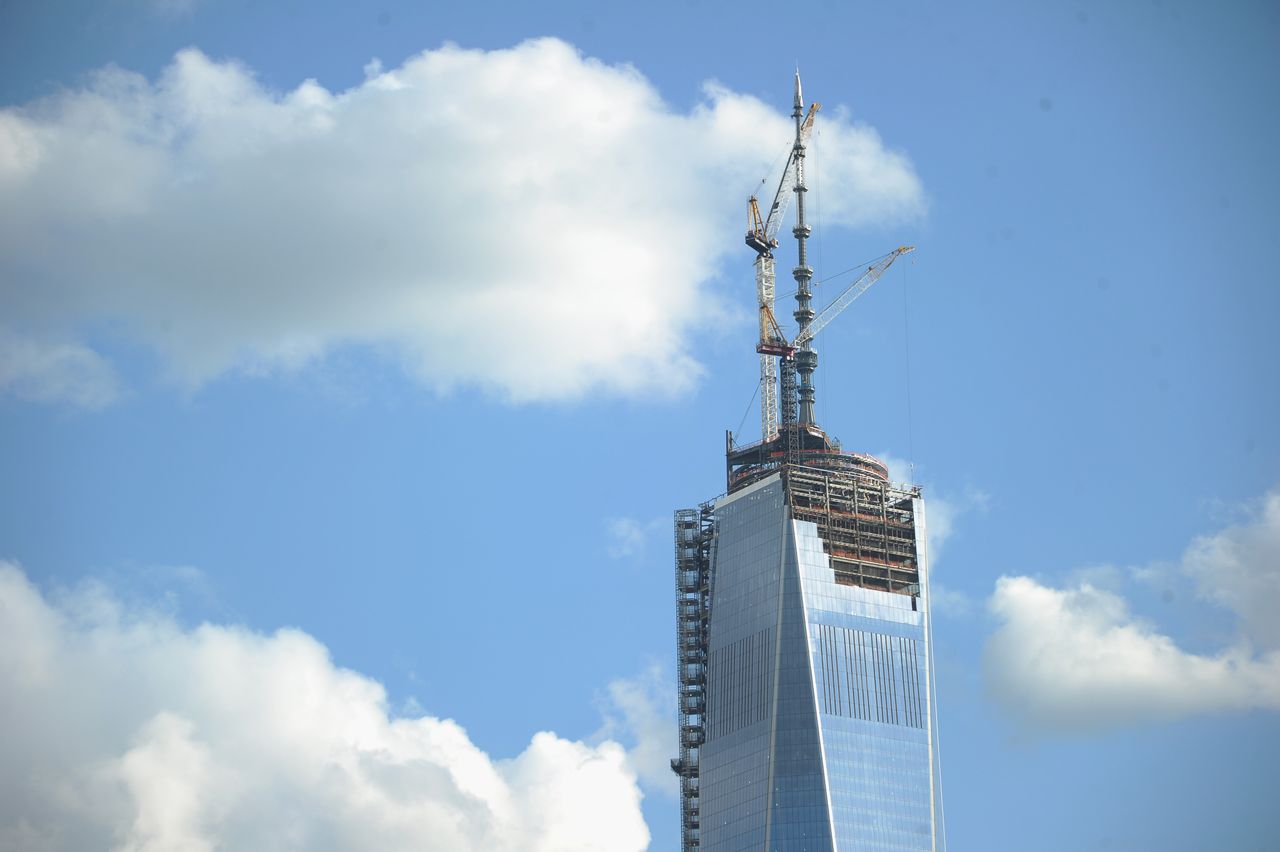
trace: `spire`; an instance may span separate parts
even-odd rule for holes
[[[796,68],[793,117],[796,131],[794,149],[796,179],[794,187],[796,198],[796,222],[793,232],[798,244],[798,263],[793,272],[797,285],[795,318],[800,332],[804,331],[815,316],[812,306],[810,288],[813,272],[807,261],[806,241],[812,231],[805,221],[805,194],[807,190],[804,178],[805,145],[802,130],[804,114],[800,73]],[[812,374],[817,365],[817,354],[807,341],[795,354],[794,365],[799,380],[797,390],[798,420],[801,425],[814,425],[814,388],[812,382]],[[789,407],[792,401],[786,400]]]

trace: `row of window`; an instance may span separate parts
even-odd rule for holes
[[[770,711],[773,686],[772,665],[775,655],[774,629],[770,627],[712,652],[708,672],[707,739],[711,739],[731,733],[741,728],[766,719]]]
[[[916,639],[845,628],[824,624],[813,624],[811,628],[818,658],[821,707],[823,713],[924,729],[925,719]]]

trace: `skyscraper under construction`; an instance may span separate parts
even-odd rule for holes
[[[845,451],[814,423],[812,375],[817,365],[812,338],[909,248],[902,246],[874,263],[820,314],[811,310],[812,269],[807,265],[804,166],[806,143],[819,105],[804,110],[798,73],[794,100],[795,140],[772,206],[765,212],[752,198],[746,243],[755,250],[760,323],[762,438],[744,447],[726,439],[726,494],[675,516],[680,756],[671,763],[681,782],[682,836],[684,850],[937,850],[939,843],[940,795],[934,712],[924,512],[920,489],[893,484],[885,465],[871,456]],[[792,197],[796,207],[796,337],[788,341],[773,315],[775,234]]]

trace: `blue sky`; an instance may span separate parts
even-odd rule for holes
[[[821,280],[907,242],[919,247],[822,334],[817,385],[819,422],[849,448],[884,456],[924,485],[935,540],[936,642],[948,843],[951,849],[1268,849],[1280,844],[1273,794],[1280,762],[1280,452],[1275,258],[1280,14],[1267,3],[813,4],[454,5],[118,1],[0,5],[0,707],[0,848],[360,848],[597,848],[678,849],[677,803],[662,763],[673,751],[670,515],[723,489],[723,430],[755,438],[752,255],[740,242],[747,195],[782,165],[795,64],[819,113],[811,173],[814,265]]]

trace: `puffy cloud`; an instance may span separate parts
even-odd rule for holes
[[[929,588],[931,612],[959,618],[971,615],[978,603],[969,594],[933,580]]]
[[[1260,708],[1280,709],[1280,652],[1254,656],[1246,645],[1214,655],[1198,655],[1179,648],[1173,639],[1131,615],[1123,598],[1087,584],[1068,589],[1053,589],[1026,577],[1002,577],[989,604],[1003,625],[988,641],[985,659],[988,682],[996,697],[1030,724],[1061,729],[1092,729],[1146,721],[1178,718],[1214,711]]]
[[[161,616],[127,611],[102,589],[84,589],[55,604],[45,599],[16,566],[0,562],[0,695],[4,696],[0,746],[0,849],[59,850],[366,849],[548,850],[641,849],[649,843],[634,772],[624,748],[611,740],[589,745],[542,732],[513,760],[495,760],[475,747],[459,725],[446,719],[389,717],[383,687],[357,673],[335,667],[322,645],[295,629],[264,635],[241,628],[207,625],[188,630]]]
[[[1085,581],[1064,589],[1052,588],[1026,576],[1000,578],[988,606],[1002,624],[988,641],[985,654],[987,681],[994,695],[1029,725],[1061,729],[1092,729],[1230,710],[1280,709],[1280,644],[1270,616],[1280,599],[1276,586],[1280,572],[1280,497],[1272,493],[1253,520],[1195,540],[1183,556],[1181,569],[1199,581],[1201,596],[1234,610],[1243,632],[1238,642],[1217,654],[1198,654],[1185,650],[1151,624],[1132,615],[1124,598]]]
[[[602,706],[606,721],[596,738],[615,738],[629,743],[628,754],[641,780],[647,788],[660,791],[673,796],[678,794],[678,780],[670,767],[670,759],[677,755],[679,747],[677,737],[675,676],[658,665],[651,665],[646,671],[636,677],[616,679],[609,684]]]
[[[898,221],[918,216],[923,206],[919,183],[909,159],[902,153],[886,149],[877,131],[864,123],[850,121],[844,109],[826,112],[823,122],[815,126],[816,169],[820,172],[821,187],[836,186],[853,190],[849,192],[824,193],[822,211],[824,218],[856,225],[869,225],[885,221]]]
[[[957,518],[965,511],[965,506],[950,498],[926,495],[925,506],[926,532],[926,543],[930,566],[935,566],[941,559],[944,544],[951,536],[954,531]]]
[[[929,592],[931,609],[935,613],[958,617],[967,617],[975,607],[975,602],[964,592],[938,582],[934,573],[942,557],[944,545],[954,533],[958,520],[964,515],[973,511],[986,512],[989,496],[978,489],[970,488],[959,495],[945,495],[928,484],[920,484],[925,502],[926,540],[930,572]],[[876,456],[887,465],[891,482],[905,485],[916,484],[913,462],[889,453],[880,453]]]
[[[644,527],[637,521],[631,518],[614,518],[608,522],[607,531],[610,542],[608,546],[609,555],[614,558],[622,558],[635,556],[644,549],[647,536]]]
[[[1196,538],[1183,556],[1181,570],[1195,580],[1201,595],[1230,609],[1238,615],[1246,635],[1258,645],[1271,649],[1280,648],[1280,620],[1275,616],[1280,610],[1280,491],[1267,494],[1249,522],[1230,526],[1219,534]]]
[[[972,511],[985,512],[990,498],[985,492],[971,487],[958,496],[954,495],[946,496],[924,483],[921,487],[925,501],[926,517],[926,544],[931,566],[936,566],[941,558],[944,544],[952,535],[961,516]],[[881,453],[876,456],[888,466],[891,481],[901,484],[915,484],[913,462],[888,453]]]
[[[118,381],[111,365],[90,348],[74,343],[36,340],[0,331],[0,393],[7,392],[17,397],[39,401],[63,401],[91,409],[101,408],[115,400],[119,393]]]
[[[666,518],[657,518],[644,522],[628,517],[611,518],[605,527],[608,539],[607,551],[612,558],[618,559],[643,557],[648,551],[654,540],[670,528],[670,520]]]
[[[447,46],[419,54],[391,71],[372,61],[361,84],[335,93],[310,80],[287,92],[271,91],[240,65],[184,49],[154,82],[120,69],[103,69],[88,86],[0,113],[0,309],[14,327],[39,328],[52,340],[102,328],[158,351],[172,379],[191,388],[230,371],[269,371],[304,366],[340,346],[374,345],[435,390],[477,385],[513,400],[569,398],[593,391],[632,395],[685,391],[701,373],[689,346],[696,330],[726,315],[707,285],[726,252],[739,250],[743,195],[786,147],[789,119],[755,99],[710,84],[700,104],[684,114],[671,109],[637,70],[584,58],[562,41],[543,39],[489,52]],[[828,224],[898,221],[923,212],[923,192],[908,159],[885,148],[874,130],[834,113],[824,121],[821,153]]]

